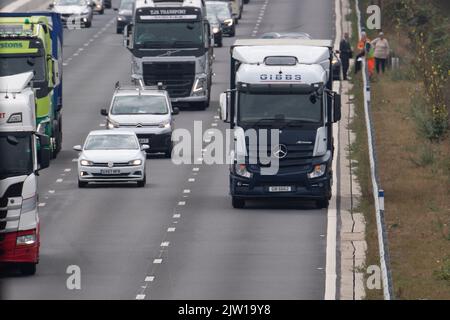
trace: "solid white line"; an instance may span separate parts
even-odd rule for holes
[[[12,12],[31,1],[32,0],[15,0],[14,2],[6,6],[2,9],[1,8],[1,12]]]
[[[333,162],[333,180],[332,191],[333,197],[327,212],[327,235],[326,258],[325,296],[324,300],[336,300],[336,284],[337,276],[336,272],[337,228],[337,182],[337,162],[338,158],[337,155],[339,151],[339,139],[338,124],[334,123],[333,126],[333,135],[337,145],[336,146],[336,156]],[[341,0],[335,0],[336,28],[335,47],[339,44],[341,37],[341,15],[340,8]]]

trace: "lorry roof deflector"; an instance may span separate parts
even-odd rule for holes
[[[22,92],[28,85],[33,78],[34,76],[33,72],[27,72],[23,73],[17,74],[9,76],[1,77],[0,78],[0,92],[17,93]]]

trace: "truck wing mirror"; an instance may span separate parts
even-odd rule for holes
[[[335,122],[335,123],[341,120],[341,96],[340,94],[336,94],[334,95],[333,114],[333,122]]]
[[[133,26],[133,24],[131,23],[126,25],[125,25],[123,34],[124,36],[123,44],[126,48],[131,49],[133,48],[132,44],[131,37]]]
[[[178,115],[180,111],[178,107],[173,107],[172,111],[172,115]]]
[[[229,105],[228,92],[224,92],[220,94],[220,117],[224,122],[228,123],[231,121],[228,119],[229,111]]]
[[[50,3],[48,6],[48,9],[53,9],[55,5],[54,3]]]
[[[50,143],[50,138],[46,135],[38,135],[39,142],[40,146],[38,153],[38,159],[39,167],[38,171],[49,167],[50,163],[51,156]]]

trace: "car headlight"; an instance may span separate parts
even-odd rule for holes
[[[334,58],[332,61],[333,66],[334,65],[338,63],[339,62],[338,59]]]
[[[205,87],[206,83],[206,78],[197,78],[194,85],[193,89],[193,93],[197,93],[203,91]]]
[[[214,34],[219,33],[220,29],[217,27],[213,27],[212,30]]]
[[[141,159],[138,159],[130,161],[129,160],[128,164],[133,166],[137,166],[142,164],[142,160]]]
[[[170,128],[171,125],[170,120],[164,120],[166,121],[161,122],[158,127],[161,128]]]
[[[326,164],[322,164],[318,165],[315,165],[312,172],[310,173],[308,173],[308,178],[312,179],[317,178],[318,178],[324,175],[326,171]]]
[[[88,160],[83,159],[83,160],[80,161],[80,165],[85,166],[92,166],[93,164],[93,162]]]
[[[119,128],[120,126],[120,124],[113,120],[109,119],[107,121],[107,128],[110,129]]]
[[[26,199],[24,199],[22,203],[22,213],[25,213],[36,210],[37,206],[37,200],[36,196]]]
[[[251,178],[252,177],[252,173],[250,173],[247,169],[246,165],[244,164],[240,164],[236,163],[235,166],[235,173],[240,176],[247,178]]]
[[[16,239],[16,245],[31,245],[35,243],[36,241],[36,235],[33,231],[33,233],[28,235],[18,236]]]
[[[118,16],[117,19],[118,21],[122,21],[125,20],[122,16]]]
[[[234,22],[233,19],[225,19],[223,22],[224,24],[228,26],[232,26]]]

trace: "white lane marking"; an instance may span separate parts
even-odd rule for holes
[[[76,158],[72,159],[72,162],[78,162],[78,160],[79,159]]]
[[[212,123],[211,126],[213,127],[217,127],[218,124],[216,123]]]
[[[327,212],[327,237],[326,252],[325,293],[324,300],[335,300],[337,292],[336,287],[336,278],[337,280],[336,268],[337,232],[337,195],[337,162],[339,151],[334,162],[333,160],[333,181],[335,181],[332,186],[332,193],[333,197]],[[340,23],[342,18],[341,15],[340,5],[341,1],[335,1],[336,30],[335,43],[335,47],[337,47],[340,41],[342,32]],[[336,141],[336,150],[340,149],[339,140],[339,124],[333,124],[333,131],[334,141]]]
[[[48,191],[50,194],[54,194],[55,192],[55,190],[50,190]]]
[[[46,205],[46,203],[44,202],[40,203],[37,205],[40,207],[45,207]]]
[[[189,178],[188,181],[191,182],[195,182],[195,178]]]
[[[99,127],[104,127],[107,125],[105,123],[101,123],[100,122]]]
[[[58,183],[60,183],[64,181],[62,180],[64,179],[60,178],[55,181]]]
[[[68,64],[69,63],[65,62],[64,61],[63,66],[67,66]]]
[[[145,298],[145,294],[139,294],[136,296],[136,300],[144,300]]]
[[[179,201],[178,204],[179,206],[183,206],[187,203],[184,201]]]
[[[166,241],[161,243],[161,247],[167,247],[171,244],[170,243],[169,241]]]
[[[203,162],[203,158],[197,158],[197,161],[202,162]]]
[[[200,170],[198,169],[200,168],[196,167],[192,169],[192,171],[197,172]]]
[[[72,170],[70,168],[66,168],[65,170],[64,168],[64,172],[69,172]]]
[[[1,8],[0,12],[12,12],[31,1],[32,0],[15,0],[14,2],[6,6],[2,9]]]
[[[162,259],[158,258],[159,259],[154,259],[153,262],[155,264],[161,264],[162,263]]]
[[[173,217],[174,218],[176,219],[181,217],[181,215],[179,214],[174,214]]]
[[[74,53],[73,56],[78,56],[79,54],[78,53]]]
[[[167,232],[173,232],[177,229],[174,227],[169,227],[167,230]]]
[[[145,281],[146,282],[153,282],[155,278],[154,276],[146,276]]]

